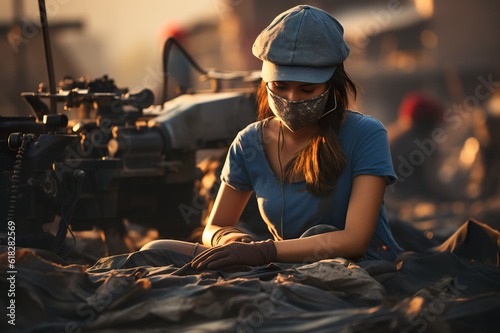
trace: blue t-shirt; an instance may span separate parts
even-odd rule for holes
[[[238,190],[255,192],[261,214],[272,234],[279,234],[285,239],[298,238],[308,229],[316,225],[323,224],[331,225],[341,230],[345,227],[346,216],[354,177],[361,174],[386,176],[388,186],[397,180],[392,164],[386,129],[379,121],[372,117],[349,111],[339,134],[339,140],[347,158],[347,164],[337,181],[337,189],[325,197],[314,196],[305,190],[306,180],[283,184],[284,205],[283,216],[283,236],[281,234],[282,194],[279,178],[273,172],[265,155],[263,141],[263,121],[252,123],[239,133],[231,145],[221,176],[222,181]],[[402,251],[395,241],[390,230],[384,205],[382,205],[372,242],[381,242],[390,256],[384,255],[384,259],[393,258]],[[381,258],[375,253],[371,253],[370,246],[365,257],[374,259]]]

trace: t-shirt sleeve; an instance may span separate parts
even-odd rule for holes
[[[383,125],[377,119],[367,116],[365,125],[360,130],[358,138],[359,141],[352,160],[352,177],[363,174],[367,174],[379,176],[386,176],[388,186],[396,182],[397,178],[393,168],[389,144],[388,140],[387,131]]]
[[[227,154],[224,166],[221,173],[221,180],[236,190],[248,191],[252,191],[253,189],[249,173],[245,156],[244,145],[245,139],[244,132],[240,132],[232,143]]]

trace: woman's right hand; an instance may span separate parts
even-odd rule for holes
[[[213,247],[203,252],[194,258],[191,263],[191,267],[198,270],[203,270],[208,269],[212,270],[223,269],[227,269],[239,265],[259,266],[270,263],[276,260],[277,256],[276,248],[272,240],[247,243],[234,242],[226,245]]]

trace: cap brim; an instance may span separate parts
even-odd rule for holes
[[[278,81],[294,81],[312,83],[322,83],[327,81],[331,78],[335,71],[336,65],[332,66],[318,67],[294,66],[282,65],[277,65],[268,61],[263,61],[261,76],[263,80],[267,82]]]

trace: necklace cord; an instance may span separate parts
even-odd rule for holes
[[[283,228],[283,219],[285,203],[284,196],[284,174],[282,165],[281,160],[281,149],[282,151],[284,144],[284,140],[283,125],[280,121],[280,126],[278,136],[278,159],[280,170],[280,183],[281,187],[282,205],[281,215],[280,219],[281,233],[281,238],[284,239]],[[283,146],[279,143],[281,143],[281,137],[283,140]]]

